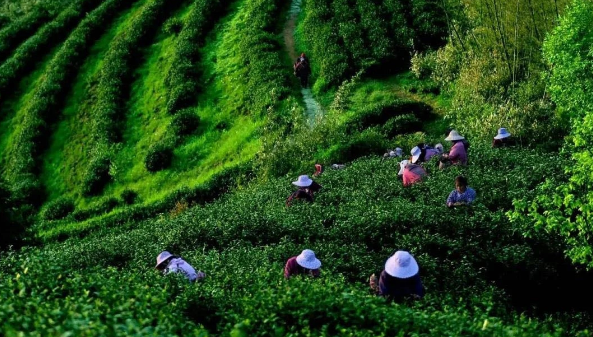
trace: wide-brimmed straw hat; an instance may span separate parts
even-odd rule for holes
[[[297,256],[296,261],[300,266],[309,269],[316,269],[320,268],[321,264],[320,260],[317,259],[314,252],[310,249],[306,249],[301,252],[301,254]]]
[[[173,255],[167,251],[163,251],[158,255],[156,259],[157,263],[156,262],[155,268],[158,268],[158,266],[165,262],[170,258],[174,256]]]
[[[300,187],[306,187],[310,186],[313,182],[308,176],[309,175],[303,175],[299,176],[297,181],[292,182],[292,184],[297,186]]]
[[[416,261],[409,252],[405,251],[398,251],[386,261],[385,268],[386,273],[394,277],[401,278],[408,278],[413,276],[417,274],[419,270],[419,267]]]
[[[511,135],[507,130],[506,128],[501,128],[498,130],[498,134],[493,138],[496,139],[503,139],[511,136]]]
[[[452,130],[449,134],[447,138],[444,139],[448,141],[453,141],[465,139],[464,137],[459,134],[456,130]]]
[[[408,160],[404,160],[400,162],[400,170],[398,174],[398,175],[402,175],[404,172],[405,167],[411,162]]]
[[[421,154],[421,149],[417,146],[411,150],[412,159],[412,163],[415,163],[419,158]]]

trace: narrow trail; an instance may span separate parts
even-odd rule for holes
[[[295,46],[294,33],[295,32],[297,19],[301,9],[302,0],[292,0],[290,8],[288,12],[287,20],[283,32],[285,46],[291,60],[295,61],[298,56]],[[314,125],[316,120],[323,112],[320,105],[313,96],[310,88],[301,88],[301,91],[305,105],[307,120],[310,126]]]

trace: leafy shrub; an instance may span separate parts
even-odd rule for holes
[[[50,19],[51,15],[45,10],[38,7],[11,23],[7,27],[3,27],[1,23],[5,18],[8,22],[8,19],[0,15],[0,27],[2,27],[0,31],[0,60],[4,60],[11,50],[13,48],[23,41],[30,34],[36,31],[39,27]]]
[[[50,202],[45,206],[40,215],[43,219],[48,220],[55,220],[64,218],[74,211],[74,203],[72,199],[63,197]]]
[[[91,162],[84,178],[82,189],[84,195],[89,196],[96,195],[100,193],[106,185],[110,182],[111,178],[109,174],[110,166],[111,162],[109,158],[103,155],[97,155]]]
[[[199,117],[193,109],[185,109],[174,116],[171,122],[171,126],[173,133],[177,136],[184,136],[192,134],[198,127],[200,122]]]
[[[35,60],[46,51],[54,42],[70,32],[77,24],[80,19],[94,6],[98,4],[100,0],[76,0],[72,5],[65,10],[54,20],[40,29],[35,35],[28,39],[16,49],[11,58],[9,59],[0,66],[0,91],[6,96],[8,88],[18,79],[21,78],[24,72],[30,70],[30,62]]]
[[[389,138],[399,134],[410,133],[420,130],[422,126],[422,122],[413,114],[404,114],[390,119],[383,125],[383,130]]]
[[[166,77],[165,82],[170,89],[167,104],[167,112],[173,114],[192,105],[195,101],[198,92],[200,75],[197,65],[199,58],[199,52],[198,47],[203,43],[208,31],[212,28],[216,18],[221,14],[223,7],[222,2],[217,0],[196,0],[193,4],[186,20],[185,25],[180,25],[181,29],[176,32],[179,34],[171,67]]]
[[[18,181],[32,176],[37,171],[38,155],[43,152],[43,147],[49,135],[50,129],[46,127],[58,116],[52,113],[57,110],[68,90],[68,84],[89,50],[91,45],[88,41],[94,41],[103,30],[106,22],[113,17],[125,2],[114,0],[109,0],[90,13],[86,17],[72,33],[50,62],[45,73],[33,94],[32,99],[28,100],[22,112],[23,122],[19,124],[15,131],[14,141],[10,145],[13,154],[9,163],[9,175],[13,180]]]
[[[570,137],[566,138],[563,150],[563,175],[550,176],[546,182],[537,188],[538,197],[530,199],[521,199],[516,201],[516,210],[512,218],[519,224],[533,226],[539,229],[559,234],[563,237],[567,245],[567,255],[576,263],[580,263],[589,267],[593,266],[593,251],[590,240],[592,230],[590,225],[592,216],[590,195],[593,185],[590,173],[592,164],[590,144],[593,140],[591,113],[593,109],[593,100],[590,92],[593,85],[593,55],[590,50],[593,43],[593,33],[589,24],[593,21],[593,4],[589,1],[576,0],[562,19],[560,23],[549,36],[544,45],[544,55],[551,68],[548,89],[561,114],[571,119]]]
[[[147,170],[151,172],[156,172],[168,168],[171,164],[173,157],[173,149],[166,145],[153,145],[149,150],[145,158],[145,166]]]
[[[121,194],[121,198],[125,204],[130,205],[131,205],[135,203],[138,196],[137,192],[134,191],[129,189],[125,189]]]
[[[94,142],[93,152],[99,152],[103,149],[108,149],[122,137],[118,126],[125,112],[124,100],[135,64],[135,58],[142,49],[143,45],[148,43],[150,37],[157,29],[167,13],[181,3],[162,0],[150,0],[142,8],[139,14],[135,16],[126,30],[115,37],[104,57],[97,86],[97,98],[91,109],[91,132],[90,136]],[[92,181],[104,181],[96,177],[104,178],[105,175],[97,176],[95,169],[91,164],[86,173],[86,177],[94,177]],[[88,184],[84,187],[89,190]],[[105,185],[99,184],[101,188]]]
[[[586,311],[591,300],[586,293],[591,275],[563,260],[561,243],[556,236],[540,233],[527,240],[520,234],[526,227],[511,224],[504,213],[512,208],[511,200],[535,195],[534,187],[562,167],[555,154],[515,149],[491,149],[488,144],[473,142],[470,155],[473,164],[465,168],[454,167],[441,171],[428,168],[429,175],[423,183],[405,189],[396,177],[400,163],[375,157],[354,161],[344,170],[328,170],[316,180],[325,187],[316,195],[314,204],[296,204],[287,209],[283,202],[293,189],[286,177],[256,183],[201,207],[190,208],[172,218],[165,214],[143,222],[135,220],[140,211],[115,213],[93,222],[93,231],[82,229],[89,224],[60,224],[65,238],[82,230],[84,237],[32,248],[0,260],[0,309],[37,304],[33,294],[44,294],[43,299],[51,309],[66,306],[63,290],[72,296],[67,305],[82,305],[91,322],[106,322],[102,307],[88,306],[88,296],[113,305],[111,313],[125,317],[130,326],[138,316],[163,315],[153,324],[161,333],[185,323],[206,326],[211,333],[224,334],[232,331],[253,335],[331,335],[343,333],[359,336],[387,335],[395,330],[419,334],[491,336],[497,334],[585,336],[591,322]],[[418,303],[389,304],[368,292],[366,284],[369,274],[381,272],[387,257],[398,249],[409,249],[418,261],[428,296]],[[180,254],[190,263],[208,274],[206,282],[193,285],[175,276],[162,277],[150,268],[157,253],[165,249]],[[313,249],[322,261],[322,277],[316,280],[299,278],[283,281],[282,265],[305,247]],[[454,187],[454,178],[463,171],[479,198],[471,209],[447,209],[443,202]],[[73,330],[69,316],[48,309],[47,315],[20,318],[0,310],[0,317],[19,330],[44,329],[33,323],[50,318],[58,323],[56,329]],[[187,188],[170,200],[182,203],[209,197],[211,190],[193,191]],[[567,286],[581,294],[577,300],[552,290]],[[72,282],[65,288],[57,287],[57,276],[66,272]],[[16,273],[21,274],[24,298],[14,296],[21,291],[14,283]],[[124,304],[131,299],[119,290],[133,293],[139,307]],[[537,318],[534,305],[542,315],[555,314],[544,321]],[[104,292],[120,282],[126,285],[109,292]],[[307,326],[287,323],[307,320]],[[171,203],[162,212],[168,212],[176,203]],[[178,323],[166,324],[171,316]],[[225,178],[220,180],[220,186],[228,185]],[[574,311],[577,304],[585,309]]]
[[[419,79],[425,79],[429,78],[435,71],[436,63],[436,52],[429,52],[423,55],[418,53],[415,53],[411,60],[411,70],[414,75]]]
[[[334,153],[329,156],[328,162],[342,163],[351,161],[357,158],[365,156],[382,154],[387,146],[386,140],[382,134],[375,129],[369,129],[364,131],[344,145],[337,148]]]
[[[178,35],[182,30],[184,26],[182,20],[176,17],[172,17],[165,22],[163,26],[163,31],[167,34],[174,35]]]

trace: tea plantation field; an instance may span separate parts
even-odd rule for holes
[[[469,166],[438,170],[437,160],[427,163],[428,178],[406,189],[398,178],[399,159],[383,159],[383,152],[400,146],[406,155],[419,142],[449,144],[442,139],[448,126],[464,131],[464,122],[450,117],[459,107],[452,87],[441,87],[432,78],[418,75],[417,55],[444,50],[458,32],[469,32],[469,22],[457,20],[454,0],[177,0],[0,0],[0,319],[0,336],[571,336],[593,335],[590,288],[593,274],[566,256],[571,247],[553,231],[534,226],[528,215],[546,214],[533,200],[568,180],[563,173],[569,156],[558,149],[558,140],[542,140],[542,146],[521,141],[517,147],[492,149],[488,138],[470,137]],[[386,259],[397,250],[407,250],[417,259],[427,295],[420,301],[393,303],[371,293],[368,276],[381,273]],[[164,249],[179,255],[207,275],[203,281],[191,284],[179,274],[165,277],[154,269],[155,256]],[[285,260],[311,248],[322,262],[320,279],[282,277]],[[313,174],[316,162],[327,168],[316,180],[323,186],[311,204],[298,201],[288,208],[285,203],[299,174]],[[479,196],[472,208],[449,209],[444,205],[458,175],[465,175]],[[310,88],[303,89],[293,73],[291,54],[305,50],[311,62]],[[313,122],[309,122],[302,89],[320,105]],[[438,67],[447,55],[437,54],[433,67],[444,73],[460,70]],[[290,12],[294,33],[286,29]],[[345,164],[345,169],[330,169],[333,163]],[[523,90],[533,96],[537,89],[527,86]],[[490,0],[479,1],[490,11]],[[298,50],[287,50],[287,40]],[[477,45],[484,42],[468,35]]]

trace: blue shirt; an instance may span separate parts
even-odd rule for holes
[[[466,191],[462,193],[458,192],[457,190],[453,190],[450,194],[447,199],[447,206],[451,205],[455,203],[464,203],[469,204],[473,202],[476,198],[476,191],[469,187],[466,187]]]

